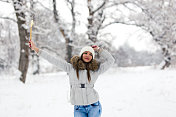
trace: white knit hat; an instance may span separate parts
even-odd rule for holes
[[[94,48],[93,50],[93,48],[89,46],[86,46],[82,48],[79,54],[80,58],[84,52],[87,51],[91,52],[93,56],[93,60],[95,56]]]

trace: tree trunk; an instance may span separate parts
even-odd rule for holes
[[[66,58],[67,62],[71,63],[70,62],[70,60],[72,56],[72,46],[70,44],[73,42],[68,38],[66,41],[67,57]]]
[[[40,70],[39,57],[36,53],[36,52],[30,49],[30,54],[32,54],[32,66],[33,70],[32,68],[33,72],[32,70],[33,75],[39,74],[40,72]],[[33,0],[30,0],[30,10],[33,11],[30,15],[32,16],[30,16],[31,18],[35,23],[35,25],[37,25],[35,21],[35,16],[34,11],[35,13],[34,9],[34,5],[35,5]],[[38,34],[35,34],[35,41],[37,44],[39,36]],[[33,27],[33,31],[35,31],[35,27]]]
[[[25,23],[25,15],[22,10],[21,7],[22,9],[23,3],[22,5],[23,1],[22,3],[23,0],[18,0],[14,2],[13,3],[16,14],[17,20],[18,29],[19,31],[20,47],[20,54],[19,65],[18,69],[20,70],[22,74],[21,73],[20,79],[24,84],[26,80],[26,76],[28,68],[29,60],[28,55],[29,57],[29,51],[28,46],[25,45],[25,43],[28,43],[28,37],[27,28],[26,30],[23,26]]]
[[[40,65],[39,60],[40,62],[39,56],[33,51],[31,52],[32,56],[32,63],[33,71],[33,75],[39,74],[40,72]],[[36,44],[38,41],[39,35],[37,34],[36,33],[35,38]]]
[[[164,57],[164,62],[166,63],[162,66],[161,70],[162,69],[168,68],[171,64],[171,58],[169,53],[167,49],[166,48],[162,48],[163,53]]]
[[[58,16],[57,10],[56,7],[56,0],[53,0],[53,12],[55,20],[57,23],[59,21]]]
[[[39,74],[40,72],[40,67],[39,60],[39,56],[35,54],[33,57],[33,62],[34,62],[33,66],[36,66],[34,68],[33,75]]]
[[[88,39],[95,43],[97,39],[96,38],[96,37],[93,32],[93,19],[94,21],[93,17],[94,19],[94,15],[91,5],[91,0],[86,1],[88,2],[89,18],[88,16],[88,30],[87,35],[88,33]]]
[[[71,37],[68,36],[66,30],[65,32],[64,28],[60,27],[59,30],[65,39],[66,51],[66,61],[69,62],[70,62],[70,60],[72,56],[72,46],[70,45],[72,42],[72,41]],[[56,7],[56,0],[53,0],[53,12],[56,24],[57,23],[59,23],[58,13]]]
[[[87,26],[88,30],[87,32],[88,38],[88,39],[95,43],[96,41],[97,43],[97,36],[102,25],[105,19],[105,18],[103,14],[104,7],[107,1],[106,0],[102,1],[104,2],[94,10],[91,2],[93,1],[91,0],[87,0],[88,8],[89,12],[88,23],[88,28]]]
[[[69,62],[70,62],[70,60],[72,56],[72,46],[70,45],[72,42],[69,37],[68,37],[64,31],[64,29],[60,28],[60,30],[62,34],[65,39],[66,49],[66,61]]]

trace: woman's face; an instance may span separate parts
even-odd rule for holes
[[[83,54],[82,58],[84,62],[90,62],[91,61],[93,56],[91,52],[87,51],[86,50]]]

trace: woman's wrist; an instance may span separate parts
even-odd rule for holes
[[[34,50],[37,54],[39,52],[39,48],[35,47]]]
[[[101,52],[102,48],[99,47],[97,50],[98,53]]]

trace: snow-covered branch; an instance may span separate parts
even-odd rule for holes
[[[112,22],[111,22],[102,26],[101,29],[104,29],[111,25],[115,24],[119,24],[130,25],[136,26],[141,28],[145,30],[147,29],[145,29],[143,24],[137,24],[123,21],[114,21]]]
[[[12,3],[11,2],[13,1],[9,0],[0,0],[0,2]]]
[[[96,7],[98,8],[94,10],[93,13],[94,14],[95,13],[104,7],[107,1],[105,0],[104,0],[102,4],[98,7]]]
[[[14,19],[9,17],[2,17],[0,16],[1,19],[4,19],[12,21],[16,23],[18,22]]]
[[[49,11],[53,11],[47,7],[37,0],[36,2],[35,0],[35,3],[41,5],[41,6]]]
[[[125,1],[121,2],[114,2],[108,4],[108,6],[107,4],[105,8],[111,8],[115,6],[116,7],[120,5],[125,5],[131,3],[135,3],[132,1]]]

